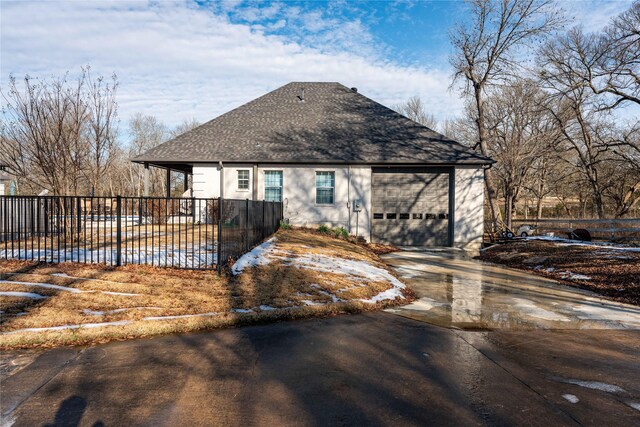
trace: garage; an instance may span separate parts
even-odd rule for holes
[[[452,172],[451,168],[389,168],[372,168],[372,238],[374,242],[394,244],[400,246],[450,246],[453,222],[451,204]]]

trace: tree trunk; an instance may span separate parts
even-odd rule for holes
[[[497,202],[497,193],[493,176],[493,171],[490,169],[485,169],[484,173],[488,204],[490,209],[492,233],[498,230],[501,217],[499,208]],[[486,145],[487,143],[487,133],[485,128],[484,105],[482,97],[482,89],[478,84],[474,85],[474,90],[477,112],[477,117],[476,122],[478,133],[478,144],[480,152],[483,156],[488,156]]]
[[[538,196],[537,198],[536,209],[536,219],[541,219],[542,217],[542,202],[543,198],[542,196]]]
[[[505,193],[505,201],[504,206],[505,210],[504,219],[505,224],[508,229],[512,229],[512,221],[514,210],[515,200],[515,196],[512,191],[508,190]]]

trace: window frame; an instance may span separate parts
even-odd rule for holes
[[[249,169],[238,169],[237,172],[237,177],[236,181],[237,185],[237,191],[247,192],[250,191],[251,183],[251,174]],[[241,188],[240,183],[240,182],[245,180],[245,178],[240,178],[240,174],[245,172],[247,173],[246,182],[247,187],[245,188]]]
[[[315,186],[314,184],[315,191],[315,206],[335,206],[336,202],[336,174],[335,170],[319,169],[315,169]],[[318,203],[318,188],[323,189],[331,189],[331,195],[332,203]],[[332,186],[328,187],[324,186],[322,187],[318,187],[318,178],[319,174],[331,174],[332,178]]]
[[[284,174],[282,169],[270,169],[268,170],[264,170],[264,179],[263,200],[266,201],[283,202],[284,198]],[[280,186],[278,187],[271,186],[267,186],[267,175],[272,173],[279,173],[280,177]],[[279,187],[280,191],[280,200],[267,200],[267,189],[274,189]]]

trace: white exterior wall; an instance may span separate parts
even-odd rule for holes
[[[233,164],[235,165],[224,166],[223,197],[231,199],[252,199],[253,191],[253,165],[249,164],[241,165]],[[219,166],[214,164],[193,165],[193,197],[199,198],[220,197],[220,175]],[[237,178],[238,170],[249,170],[249,188],[245,190],[243,189],[238,189],[238,180]],[[262,196],[257,199],[261,200]]]
[[[323,224],[333,227],[343,227],[355,235],[357,222],[357,234],[369,240],[371,231],[371,167],[365,166],[287,165],[258,166],[258,182],[257,200],[264,200],[264,170],[283,170],[283,189],[284,217],[293,225],[314,227]],[[240,165],[224,165],[223,184],[224,188],[223,197],[231,199],[253,199],[254,171],[252,164]],[[220,197],[220,173],[218,164],[199,164],[193,166],[193,196],[198,198]],[[315,198],[315,171],[335,171],[335,183],[334,204],[329,206],[315,204]],[[238,190],[237,170],[250,170],[249,190]],[[363,210],[356,215],[353,211],[354,200],[360,200]]]
[[[350,199],[352,203],[351,208],[351,224],[350,233],[356,235],[364,237],[366,240],[371,241],[372,196],[372,172],[371,167],[363,166],[352,166],[350,170],[351,177],[350,186]],[[357,201],[361,201],[362,209],[357,215],[353,210],[353,205]]]
[[[220,173],[216,164],[200,164],[196,165],[193,165],[192,182],[193,197],[200,198],[206,198],[219,197],[220,189]]]
[[[249,164],[243,165],[234,165],[232,166],[224,166],[224,180],[223,182],[224,188],[223,197],[230,199],[253,199],[253,165]],[[238,170],[249,170],[249,190],[238,189]],[[257,200],[262,200],[263,196],[259,196]]]
[[[345,227],[351,234],[356,235],[356,222],[358,223],[357,234],[371,240],[372,194],[371,166],[283,165],[258,166],[257,193],[257,200],[264,200],[264,170],[283,170],[283,189],[284,217],[293,225],[314,227],[323,224],[333,227]],[[454,246],[473,251],[479,250],[482,243],[484,228],[484,174],[482,168],[474,167],[455,167],[455,180]],[[233,199],[253,199],[254,171],[252,164],[239,165],[224,165],[224,190],[223,197]],[[217,164],[200,164],[193,166],[193,196],[203,198],[220,197],[220,174]],[[335,186],[334,205],[328,206],[315,204],[315,171],[335,171]],[[249,170],[249,190],[237,190],[237,170]],[[353,202],[360,199],[363,209],[357,216],[353,210]]]
[[[271,165],[258,167],[258,198],[262,199],[264,195],[264,170],[283,170],[283,189],[284,217],[293,225],[315,227],[322,224],[332,227],[344,227],[352,234],[356,235],[356,216],[352,209],[354,200],[361,200],[362,210],[358,215],[358,234],[370,240],[371,190],[371,167],[316,165]],[[335,177],[334,204],[329,206],[316,204],[316,190],[315,181],[316,171],[334,171]]]
[[[5,195],[5,188],[4,183],[0,182],[0,196],[3,195]]]
[[[474,167],[455,167],[455,200],[454,223],[454,246],[466,249],[473,252],[478,251],[481,247],[483,239],[484,227],[484,172],[482,168]]]

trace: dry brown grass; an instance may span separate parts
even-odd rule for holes
[[[49,288],[2,283],[1,291],[33,292],[48,297],[43,300],[0,296],[1,324],[0,349],[44,346],[77,345],[223,327],[250,323],[375,310],[400,302],[390,302],[372,304],[360,302],[392,287],[387,281],[362,283],[342,274],[293,267],[280,262],[249,269],[239,276],[218,275],[213,272],[182,270],[134,265],[119,267],[65,263],[53,265],[16,261],[2,261],[0,265],[0,280],[54,284],[84,291],[79,293]],[[294,254],[324,254],[334,257],[364,261],[379,266],[384,266],[376,255],[365,247],[342,240],[298,230],[283,230],[277,233],[278,248]],[[127,321],[127,325],[47,331],[6,333],[28,328],[36,328]],[[144,317],[193,315],[212,312],[216,315],[164,320],[144,320]],[[138,294],[134,296],[105,294],[104,291]],[[334,294],[343,301],[335,303],[327,293]],[[253,310],[249,313],[233,312],[234,308]],[[411,291],[406,291],[407,298],[411,298]],[[275,308],[259,309],[261,305]],[[72,277],[54,276],[61,273]],[[97,315],[86,310],[104,313]]]

